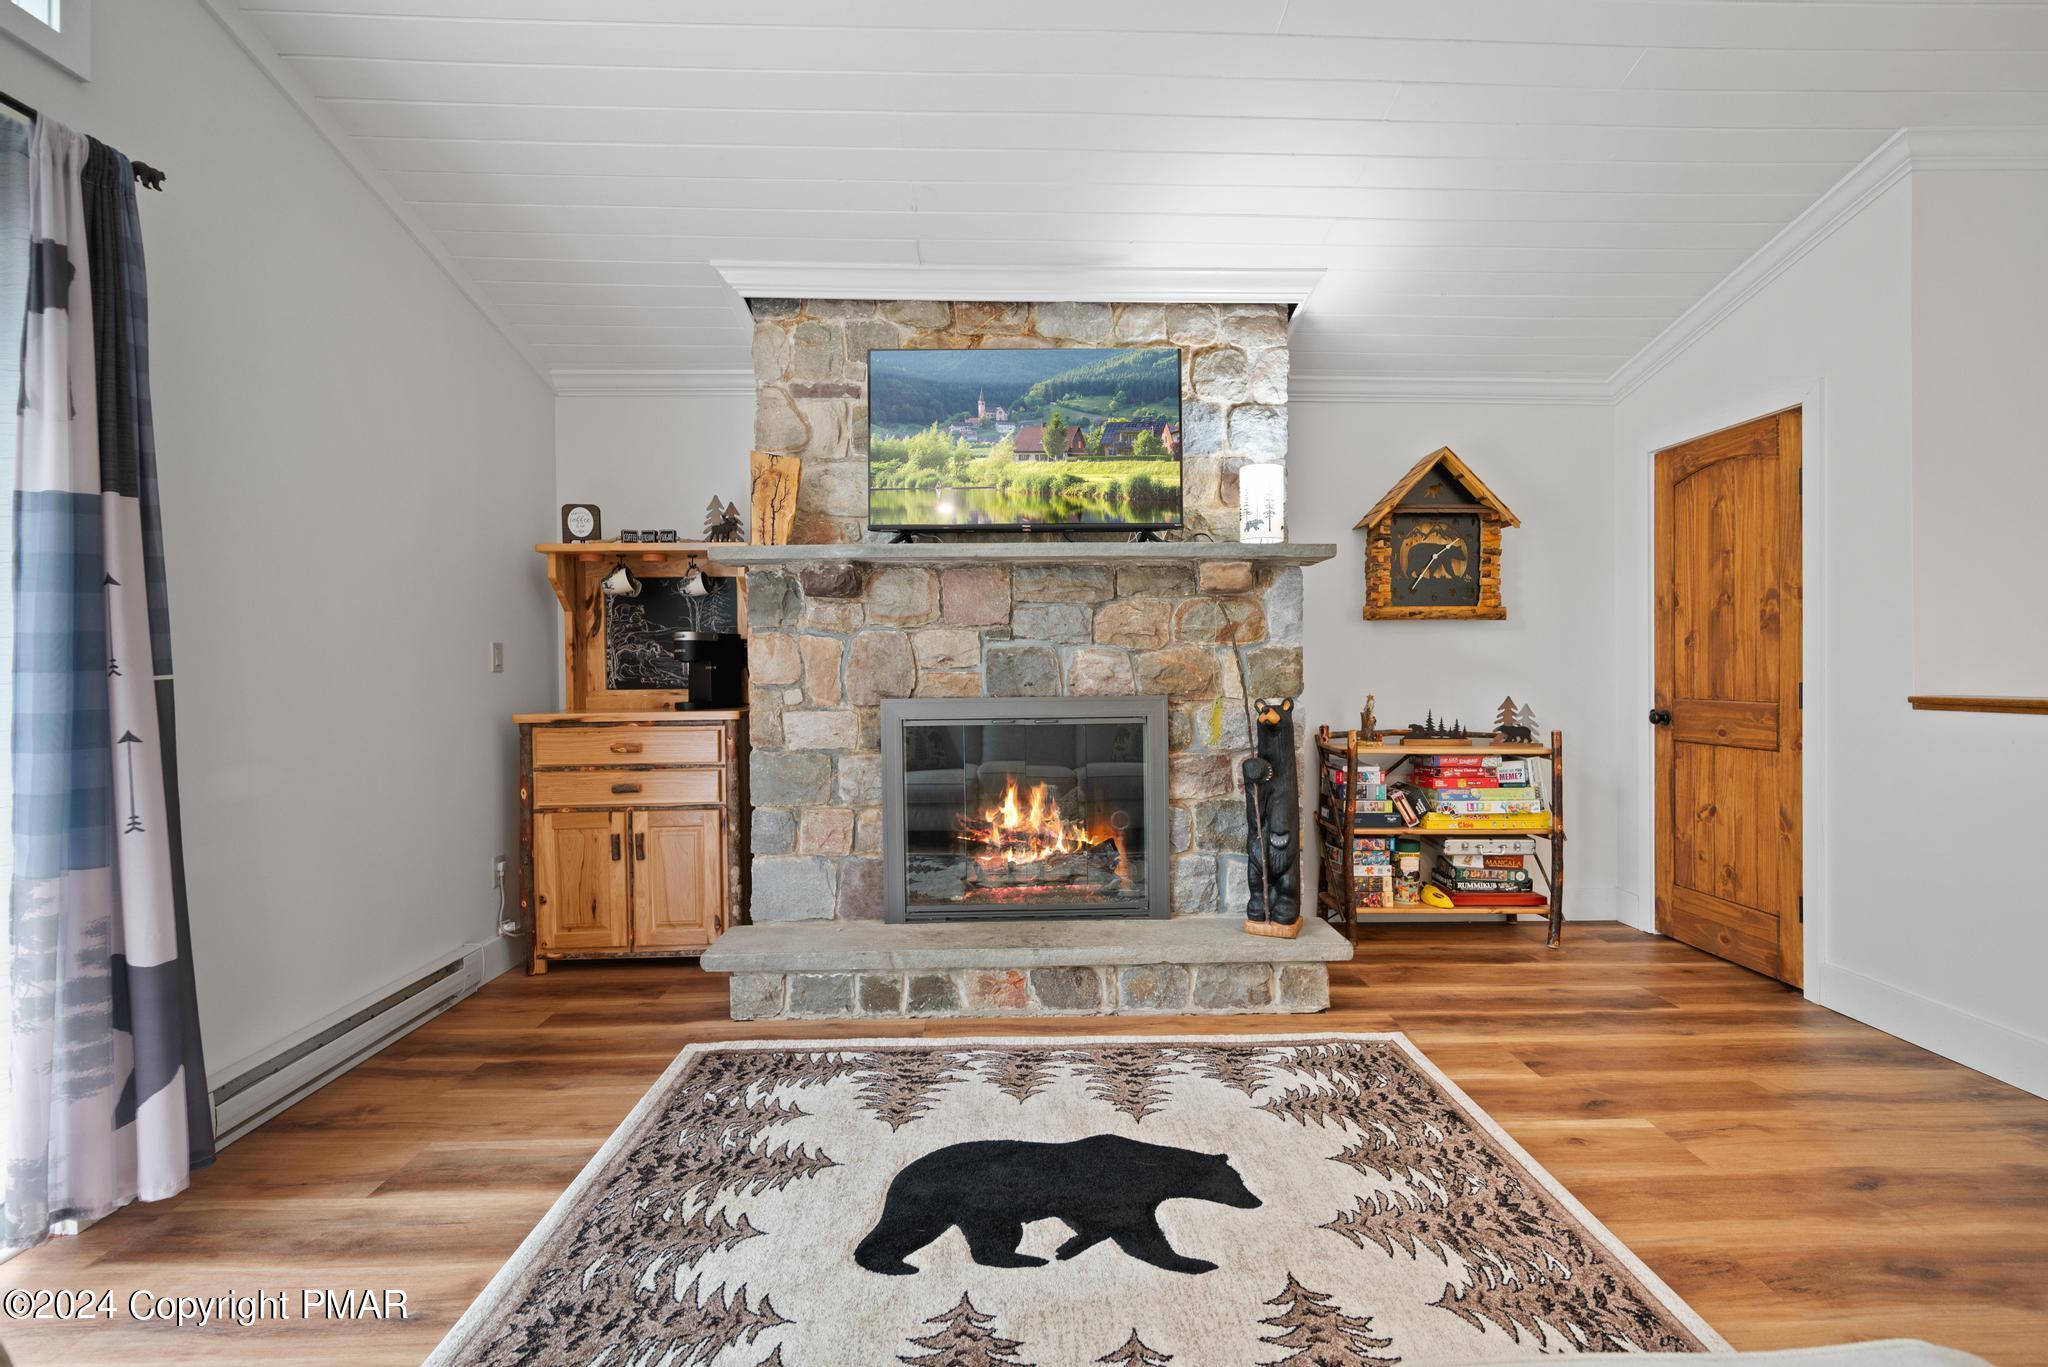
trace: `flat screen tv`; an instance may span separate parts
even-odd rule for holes
[[[1094,349],[873,350],[868,353],[869,527],[883,531],[1014,530],[1051,527],[1160,530],[1182,526],[1182,352],[1173,346]]]

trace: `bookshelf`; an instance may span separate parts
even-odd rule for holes
[[[1542,915],[1548,922],[1548,947],[1560,946],[1564,887],[1564,739],[1561,731],[1551,731],[1549,744],[1476,742],[1463,744],[1405,743],[1398,732],[1369,735],[1354,731],[1333,733],[1326,724],[1316,732],[1316,823],[1320,838],[1320,876],[1317,896],[1318,912],[1354,939],[1359,917],[1422,915],[1463,916],[1498,914],[1511,922],[1520,915]],[[1389,771],[1406,759],[1435,754],[1510,757],[1544,761],[1549,773],[1549,829],[1404,827],[1360,826],[1356,810],[1361,762]],[[1446,909],[1420,903],[1361,909],[1353,863],[1353,838],[1357,836],[1417,838],[1426,841],[1460,837],[1531,838],[1539,853],[1531,857],[1547,897],[1545,905],[1469,903]],[[1346,775],[1341,824],[1325,816],[1322,789],[1324,766],[1341,763]],[[1540,854],[1546,840],[1550,849],[1547,863]]]

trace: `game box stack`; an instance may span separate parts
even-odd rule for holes
[[[1396,905],[1395,842],[1393,838],[1381,836],[1356,836],[1353,842],[1353,872],[1358,906],[1364,908],[1384,908]]]
[[[1529,760],[1490,754],[1438,754],[1419,759],[1409,766],[1407,781],[1423,793],[1429,807],[1419,823],[1428,829],[1548,831],[1552,819],[1534,783]]]
[[[1384,772],[1378,765],[1359,765],[1359,790],[1355,811],[1354,829],[1389,828],[1399,826],[1401,821],[1388,794]],[[1320,790],[1321,815],[1332,824],[1341,826],[1344,821],[1347,780],[1345,763],[1326,755],[1322,767]]]
[[[1545,906],[1547,897],[1536,890],[1527,862],[1534,851],[1534,841],[1525,837],[1492,838],[1446,837],[1431,874],[1431,881],[1452,899],[1453,905],[1520,906]]]

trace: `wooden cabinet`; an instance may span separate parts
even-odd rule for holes
[[[544,972],[552,959],[580,957],[672,956],[699,953],[721,933],[742,901],[744,867],[739,844],[744,743],[736,711],[683,714],[545,714],[515,718],[520,727],[522,837],[521,902],[534,927],[532,972]]]

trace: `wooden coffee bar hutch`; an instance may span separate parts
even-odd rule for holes
[[[735,579],[736,627],[744,631],[744,582],[737,571],[710,563],[701,543],[592,543],[540,544],[564,621],[565,710],[519,716],[520,910],[533,929],[531,972],[542,973],[558,959],[689,956],[705,950],[743,908],[747,860],[742,857],[747,739],[744,709],[674,711],[684,694],[674,689],[610,687],[602,580],[622,564],[643,581],[683,577],[696,568],[708,577]]]

